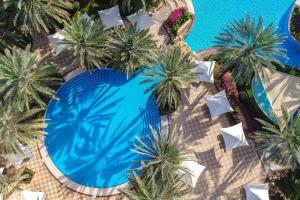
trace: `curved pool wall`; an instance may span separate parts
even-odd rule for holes
[[[158,107],[155,98],[149,99],[150,93],[144,93],[149,84],[139,84],[146,79],[138,73],[132,78],[128,80],[123,74],[109,69],[99,69],[92,72],[86,72],[79,75],[67,82],[57,90],[56,95],[59,99],[52,99],[49,104],[44,118],[49,126],[44,130],[48,133],[45,138],[45,146],[52,161],[59,171],[67,178],[81,185],[94,188],[110,188],[121,185],[128,182],[127,174],[129,170],[140,166],[140,164],[132,161],[143,159],[143,157],[130,151],[137,136],[143,139],[147,135],[151,134],[149,125],[156,129],[160,126],[160,116]]]
[[[278,32],[284,34],[288,37],[283,45],[283,48],[287,49],[287,54],[290,59],[280,58],[281,61],[290,66],[293,66],[300,69],[300,54],[298,50],[300,48],[299,44],[292,39],[288,29],[288,22],[290,14],[294,5],[295,0],[283,0],[279,1],[271,0],[193,0],[196,18],[195,19],[194,25],[190,32],[186,37],[185,40],[193,51],[197,51],[215,46],[214,45],[215,38],[229,22],[239,19],[245,16],[245,14],[259,18],[262,15],[266,25],[272,23],[278,27]]]
[[[270,102],[268,98],[262,82],[260,78],[256,76],[254,76],[251,83],[252,92],[255,100],[257,104],[262,111],[265,115],[266,117],[272,121],[276,121],[275,116],[274,118],[272,107]]]

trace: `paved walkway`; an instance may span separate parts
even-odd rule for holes
[[[158,41],[158,45],[161,46],[169,44],[171,41],[168,35],[168,34],[163,26],[163,22],[167,19],[172,10],[178,7],[182,7],[186,5],[185,4],[184,1],[178,1],[177,3],[173,2],[175,1],[169,0],[166,5],[163,6],[159,9],[152,15],[152,19],[153,19],[155,23],[150,29],[150,33],[154,35],[154,38]]]
[[[205,103],[203,96],[210,95],[217,93],[217,92],[213,84],[205,83],[201,83],[200,86],[189,89],[188,99],[184,100],[182,104],[177,111],[171,118],[171,127],[175,126],[183,131],[184,135],[190,138],[190,142],[191,150],[194,152],[198,162],[202,165],[206,166],[206,169],[199,179],[198,183],[191,196],[191,199],[198,200],[238,200],[243,199],[243,193],[242,186],[248,183],[262,183],[265,176],[263,168],[258,158],[252,141],[248,139],[250,146],[248,147],[241,147],[229,152],[225,152],[223,139],[219,133],[219,128],[226,127],[233,125],[230,120],[229,114],[226,114],[213,121],[210,120],[210,115]]]
[[[207,107],[205,106],[203,96],[207,94],[213,94],[218,93],[212,84],[202,84],[197,88],[190,88],[189,100],[184,100],[183,104],[171,118],[171,126],[175,126],[183,130],[185,135],[190,136],[191,147],[198,161],[207,168],[204,173],[200,178],[196,187],[190,197],[196,200],[210,200],[227,199],[225,200],[241,199],[242,194],[241,189],[243,185],[249,182],[253,183],[262,182],[261,177],[264,177],[264,172],[257,158],[252,142],[250,147],[243,147],[234,151],[225,153],[223,146],[223,141],[219,134],[219,128],[226,127],[231,125],[228,115],[225,115],[212,122],[209,117]],[[33,156],[25,165],[36,173],[31,183],[24,188],[34,191],[41,191],[45,192],[47,196],[47,200],[88,200],[92,199],[103,200],[117,200],[122,198],[119,196],[94,198],[77,193],[62,185],[55,179],[45,166],[37,149],[34,149]],[[171,2],[171,4],[164,6],[156,12],[153,16],[155,23],[150,32],[154,34],[160,45],[168,44],[169,40],[163,27],[161,26],[163,21],[167,18],[174,6]],[[45,36],[39,35],[35,40],[36,42],[32,48],[43,47],[44,53],[53,51]],[[71,70],[66,63],[66,57],[53,57],[59,65],[59,70],[62,75]],[[19,193],[17,192],[11,196],[9,200],[19,200]],[[179,6],[182,6],[181,1]]]

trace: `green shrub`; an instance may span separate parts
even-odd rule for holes
[[[290,170],[287,174],[283,175],[280,179],[275,182],[275,186],[277,186],[284,194],[288,199],[295,200],[300,200],[300,169],[293,171]]]

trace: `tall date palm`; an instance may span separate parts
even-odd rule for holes
[[[77,17],[66,26],[61,33],[65,37],[59,43],[58,45],[61,45],[64,50],[60,53],[67,53],[71,55],[71,65],[78,63],[80,64],[80,68],[83,68],[91,70],[95,67],[103,67],[107,58],[109,57],[108,45],[108,41],[110,37],[109,33],[103,31],[102,26],[99,22],[85,19],[82,17]]]
[[[0,195],[4,200],[8,199],[9,195],[15,190],[13,189],[18,189],[19,184],[29,176],[27,175],[22,175],[20,170],[15,170],[17,169],[10,167],[12,168],[6,168],[6,172],[4,175],[0,176]]]
[[[3,2],[4,1],[0,0],[0,33],[1,31],[0,38],[0,53],[4,53],[4,51],[5,49],[11,47],[9,46],[15,45],[19,47],[25,48],[27,40],[27,38],[25,36],[18,28],[14,27],[11,19],[13,14],[5,9],[4,10]]]
[[[139,31],[136,26],[132,26],[127,24],[124,29],[116,29],[113,37],[110,42],[111,47],[110,50],[112,57],[111,65],[116,69],[121,71],[129,77],[133,75],[135,71],[141,68],[151,64],[157,54],[157,47],[152,35],[151,35],[148,30]]]
[[[285,37],[282,35],[278,34],[277,29],[271,24],[265,27],[263,22],[263,18],[261,16],[258,21],[251,19],[248,15],[240,20],[236,20],[228,24],[218,36],[215,42],[216,46],[221,47],[220,57],[223,64],[222,66],[224,71],[232,70],[234,79],[241,84],[249,83],[254,72],[257,76],[260,72],[264,76],[263,68],[275,69],[276,64],[283,66],[277,57],[286,57],[285,52],[286,50],[281,47]]]
[[[28,111],[21,112],[14,109],[13,107],[9,106],[5,108],[2,104],[0,107],[0,150],[1,154],[18,154],[23,155],[22,149],[22,145],[32,145],[37,137],[46,134],[43,130],[46,126],[43,118],[36,117],[37,114],[42,111],[42,109],[34,108]]]
[[[29,110],[32,105],[37,105],[45,109],[47,98],[53,98],[55,92],[53,87],[60,84],[61,79],[57,77],[54,64],[50,62],[47,55],[43,57],[39,57],[39,50],[37,50],[32,53],[30,51],[30,46],[27,46],[25,51],[21,50],[17,50],[14,46],[12,50],[6,49],[4,55],[0,55],[0,97],[5,101],[6,105],[13,105],[17,109],[21,111],[25,110]]]
[[[134,145],[134,149],[131,149],[133,152],[141,155],[145,158],[139,161],[143,164],[142,169],[147,171],[150,167],[151,172],[151,176],[159,179],[166,180],[174,180],[178,174],[178,170],[182,170],[185,171],[185,169],[181,167],[182,162],[190,159],[189,154],[190,152],[187,143],[188,138],[184,138],[181,133],[175,133],[176,127],[168,134],[158,134],[156,130],[152,129],[152,135],[147,135],[146,139],[143,140],[137,137],[136,139],[137,141]]]
[[[134,170],[133,173],[128,175],[128,178],[133,187],[133,190],[120,190],[126,197],[132,200],[170,200],[168,199],[177,200],[181,200],[186,199],[187,195],[189,194],[190,190],[189,186],[183,181],[179,175],[175,175],[174,179],[171,183],[169,180],[157,180],[153,175],[153,170],[148,169],[143,173],[148,175],[142,175],[140,178]]]
[[[255,132],[255,140],[263,144],[259,148],[260,151],[266,152],[267,157],[266,158],[274,162],[283,166],[291,169],[295,169],[300,167],[300,111],[295,117],[291,117],[285,109],[283,109],[283,117],[281,118],[276,117],[278,124],[273,124],[260,119],[256,119],[262,124],[262,130]]]
[[[191,53],[186,53],[182,52],[181,48],[177,47],[172,47],[164,50],[157,59],[155,65],[150,69],[145,71],[143,74],[147,79],[141,83],[151,83],[150,87],[144,92],[152,92],[152,96],[156,96],[157,102],[161,110],[167,112],[172,112],[179,106],[184,89],[188,87],[195,82],[196,74],[190,70],[195,67],[195,63],[193,63],[189,58]]]
[[[73,9],[73,5],[70,1],[62,0],[3,0],[4,7],[14,13],[14,24],[16,27],[21,26],[21,29],[26,33],[30,33],[31,35],[35,32],[44,32],[49,33],[49,30],[54,28],[57,29],[59,25],[64,23],[68,21],[70,17],[68,10]]]

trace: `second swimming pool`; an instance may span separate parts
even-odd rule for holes
[[[292,8],[294,4],[294,0],[219,0],[193,0],[196,18],[192,29],[185,39],[193,51],[197,51],[214,46],[214,42],[215,38],[230,21],[242,18],[246,14],[252,17],[257,17],[263,16],[265,24],[269,24],[272,23],[279,28],[279,32],[284,34],[288,37],[283,47],[287,50],[288,59],[281,59],[284,63],[297,68],[300,68],[300,46],[292,40],[288,32],[288,19]]]

